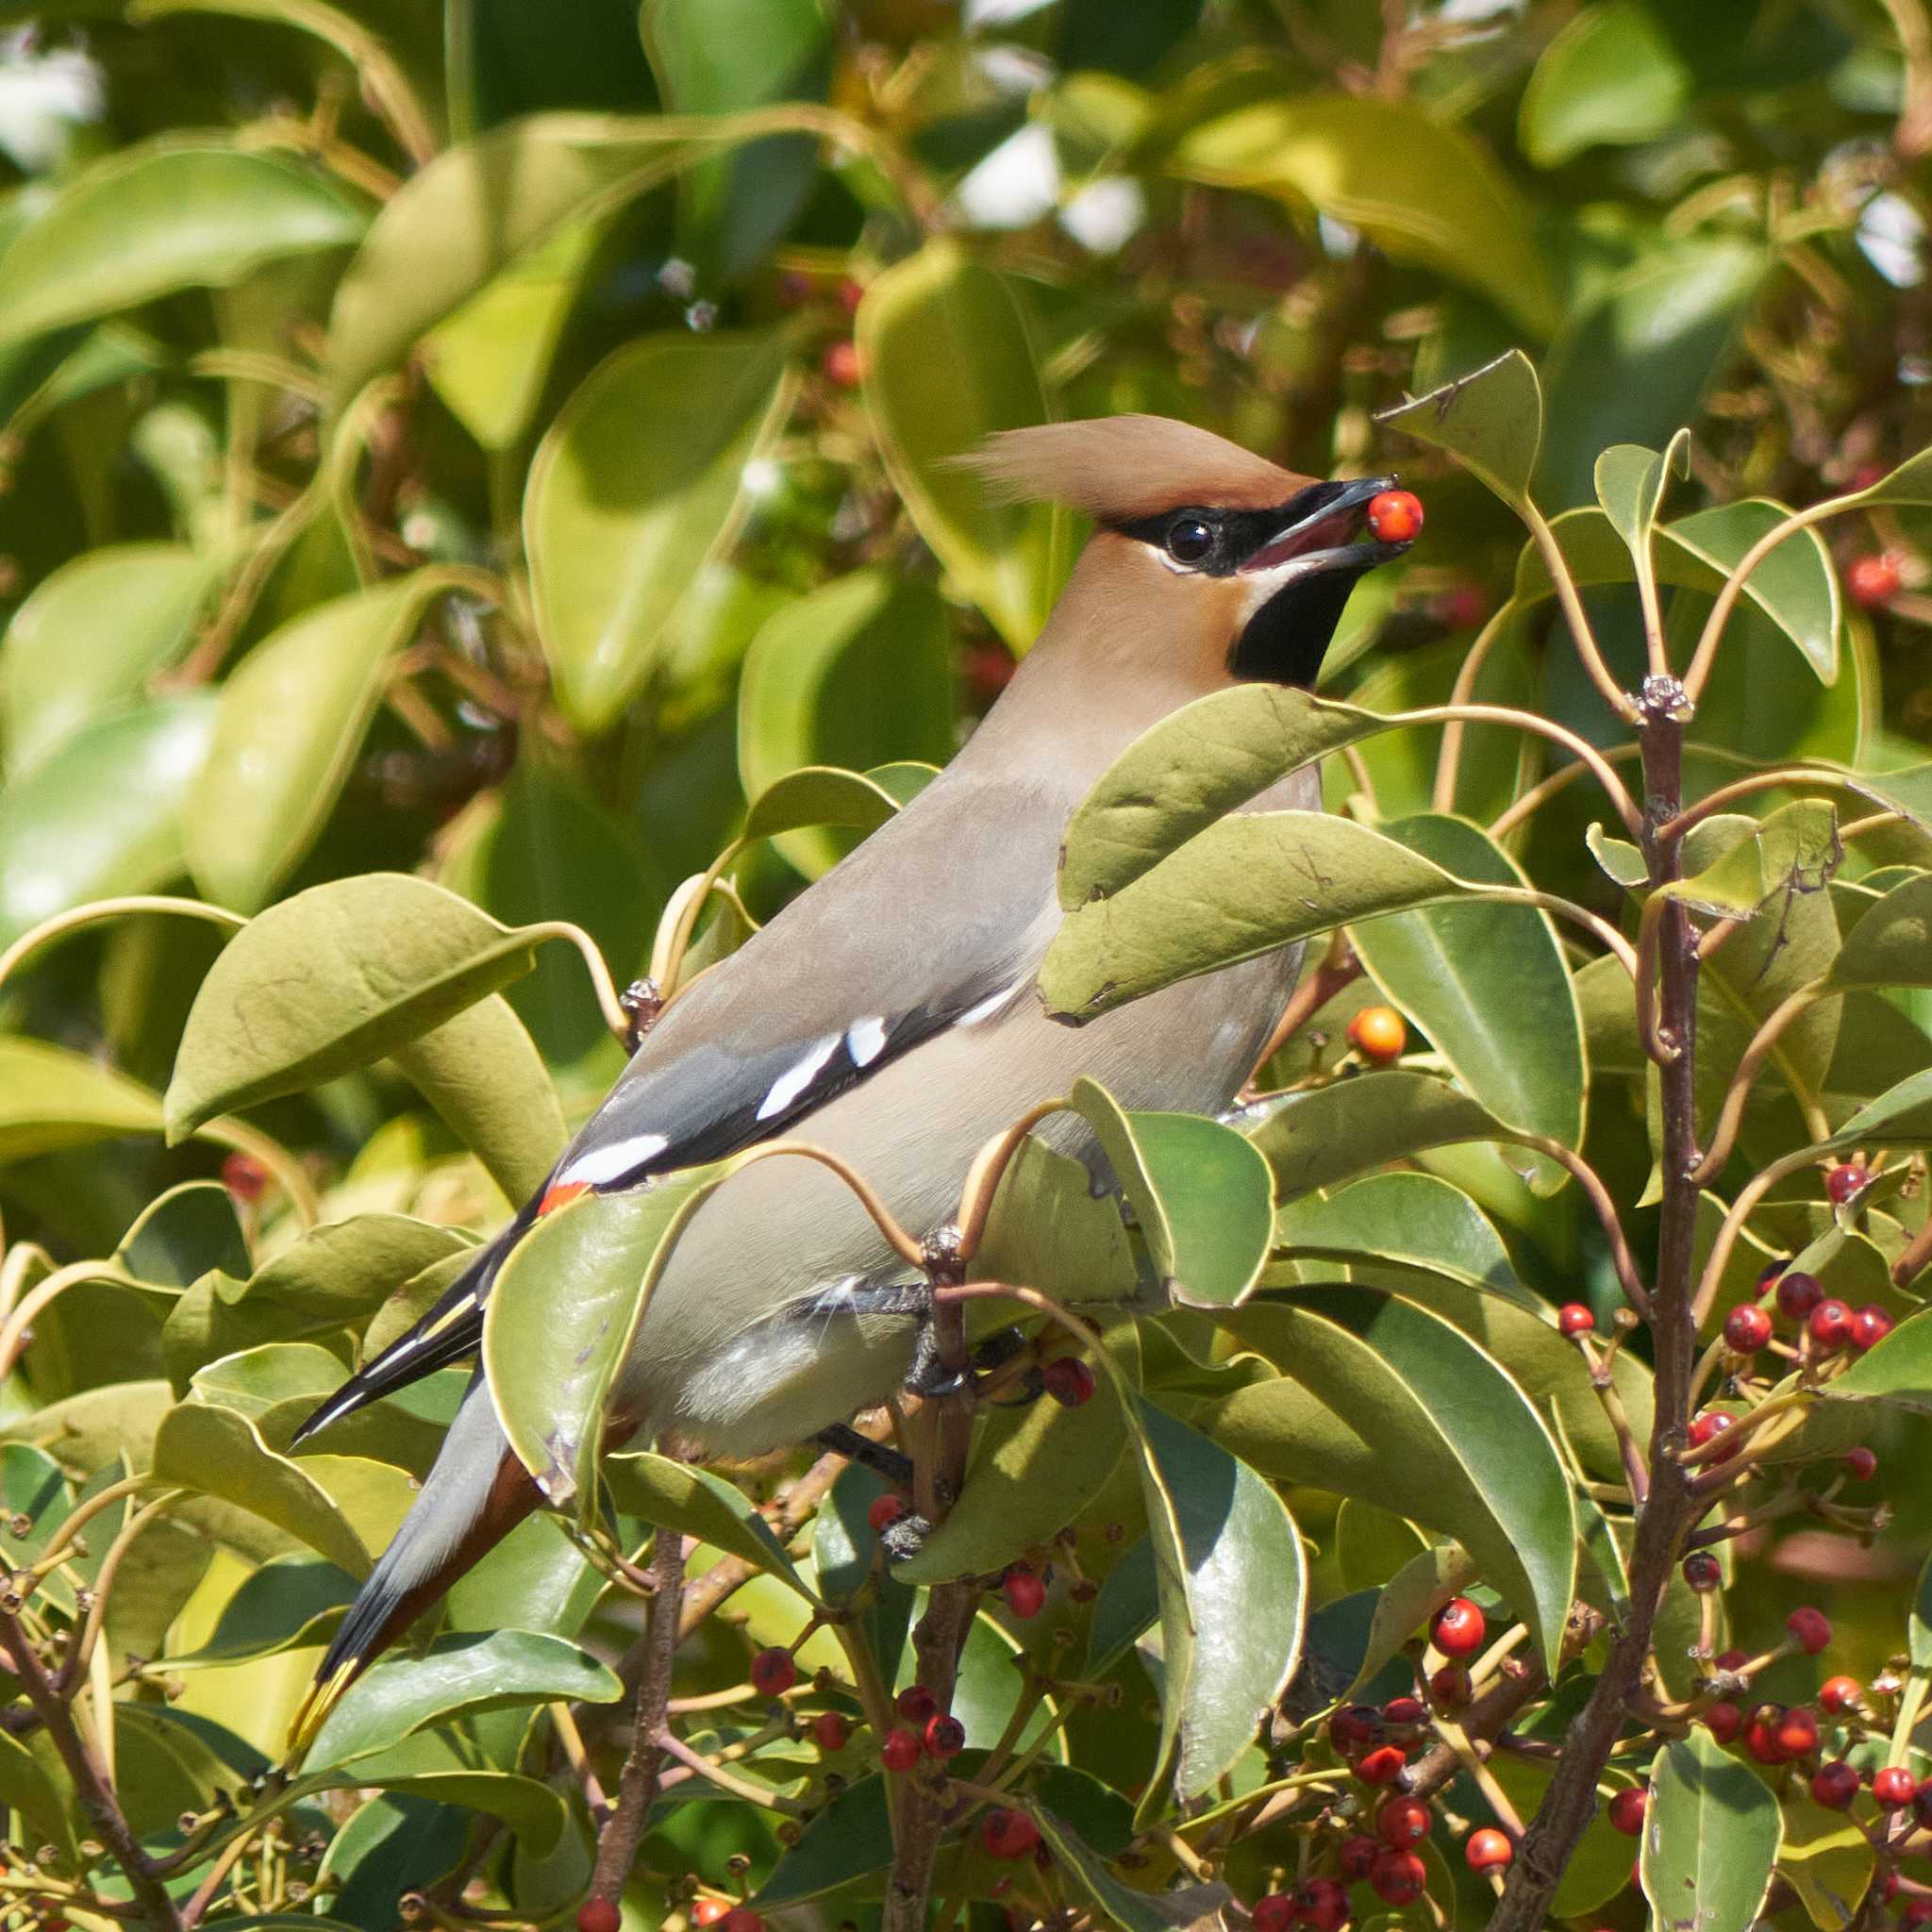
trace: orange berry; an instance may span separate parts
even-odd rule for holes
[[[1347,1031],[1349,1042],[1365,1058],[1378,1064],[1387,1064],[1398,1058],[1407,1046],[1407,1027],[1402,1016],[1390,1007],[1377,1005],[1363,1008],[1351,1020]]]
[[[1371,530],[1377,540],[1386,542],[1409,542],[1419,534],[1424,525],[1424,509],[1420,499],[1411,492],[1404,490],[1391,490],[1378,493],[1368,504],[1367,516]]]

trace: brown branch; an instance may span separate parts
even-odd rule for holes
[[[646,1662],[635,1707],[633,1738],[621,1774],[616,1801],[600,1834],[589,1897],[617,1903],[626,1881],[657,1791],[661,1756],[659,1742],[671,1692],[674,1660],[679,1639],[684,1555],[682,1533],[661,1526],[654,1537],[652,1573],[656,1590],[647,1612]]]

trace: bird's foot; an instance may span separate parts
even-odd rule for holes
[[[821,1448],[861,1464],[899,1489],[909,1488],[913,1477],[912,1460],[898,1450],[874,1441],[846,1424],[834,1424],[819,1431],[815,1439]]]

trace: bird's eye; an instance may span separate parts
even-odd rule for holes
[[[1176,519],[1166,533],[1166,547],[1170,555],[1178,561],[1187,564],[1199,563],[1214,549],[1215,534],[1211,526],[1200,517],[1188,516]]]

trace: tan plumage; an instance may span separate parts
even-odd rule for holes
[[[809,1139],[853,1161],[908,1229],[925,1231],[949,1214],[975,1151],[1029,1107],[1091,1074],[1128,1108],[1214,1112],[1228,1103],[1267,1037],[1297,974],[1299,948],[1174,987],[1077,1030],[1048,1020],[1032,983],[1061,916],[1054,885],[1066,818],[1118,753],[1173,709],[1265,664],[1317,664],[1351,582],[1399,546],[1348,544],[1374,482],[1313,484],[1202,430],[1152,416],[1016,430],[994,441],[974,464],[998,490],[1067,501],[1100,520],[1037,644],[961,753],[908,808],[672,1005],[550,1177],[555,1196],[633,1186],[779,1133]],[[613,1422],[721,1457],[750,1457],[796,1441],[884,1399],[906,1374],[917,1324],[867,1301],[906,1273],[847,1189],[812,1162],[770,1160],[740,1172],[695,1210],[658,1278],[613,1400]],[[474,1383],[422,1494],[336,1637],[302,1718],[306,1739],[360,1669],[536,1503],[531,1484],[506,1446],[480,1378]],[[305,1426],[315,1428],[472,1346],[495,1268],[553,1196],[545,1192],[485,1249],[447,1299]],[[1289,776],[1255,805],[1318,807],[1319,778],[1311,768]],[[1069,1152],[1089,1153],[1082,1130],[1064,1117],[1041,1130]]]

